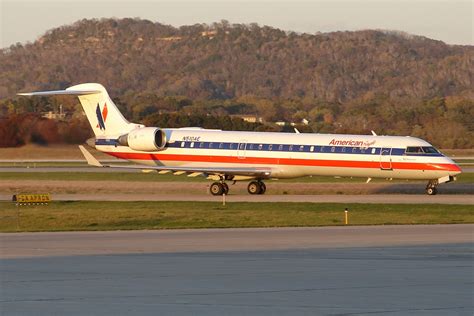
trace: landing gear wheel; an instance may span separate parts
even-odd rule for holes
[[[264,182],[259,182],[260,187],[260,191],[261,192],[257,193],[262,195],[265,194],[266,190],[266,186]]]
[[[224,182],[220,184],[222,184],[224,190],[223,194],[228,195],[229,191],[229,185],[228,187],[227,183]]]
[[[257,181],[251,181],[248,186],[248,193],[253,195],[258,194],[262,191],[262,187],[261,187],[259,182]]]
[[[436,195],[437,193],[437,188],[435,187],[429,187],[426,189],[426,193],[429,195]]]
[[[437,194],[437,190],[438,182],[437,180],[433,180],[429,181],[426,187],[426,193],[429,195],[435,195]]]
[[[216,196],[218,195],[222,195],[225,191],[225,189],[221,182],[215,182],[211,184],[210,189],[211,194]]]

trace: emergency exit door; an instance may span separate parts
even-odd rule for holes
[[[241,141],[238,145],[237,151],[237,155],[238,159],[245,159],[246,155],[246,151],[247,141]]]

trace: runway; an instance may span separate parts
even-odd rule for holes
[[[164,315],[355,315],[373,314],[470,315],[474,312],[472,299],[474,292],[473,234],[474,225],[434,225],[430,226],[404,226],[207,230],[63,233],[0,234],[2,244],[0,314],[11,315],[65,314],[72,315],[123,315],[127,314]]]

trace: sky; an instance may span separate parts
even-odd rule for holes
[[[84,18],[137,17],[175,26],[217,22],[224,19],[232,23],[257,23],[261,25],[267,25],[285,30],[308,33],[372,29],[396,30],[440,40],[448,44],[474,45],[473,33],[474,25],[474,0],[294,0],[257,0],[253,1],[243,0],[127,0],[48,0],[0,0],[0,47],[4,48],[16,43],[33,42],[48,30],[62,25],[69,24]]]

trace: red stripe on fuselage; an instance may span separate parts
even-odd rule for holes
[[[119,152],[105,152],[108,154],[123,159],[129,160],[172,161],[195,162],[218,163],[262,164],[269,165],[290,165],[307,166],[330,167],[359,168],[373,168],[380,169],[381,166],[380,161],[362,161],[330,160],[281,158],[261,157],[249,157],[241,158],[233,156],[188,155],[168,154],[129,153]],[[397,162],[391,162],[392,169],[449,171],[460,172],[461,170],[456,164],[427,163]],[[383,166],[388,166],[390,162],[383,162]]]

